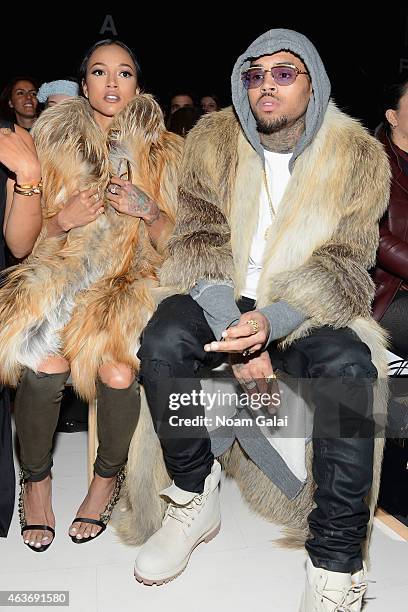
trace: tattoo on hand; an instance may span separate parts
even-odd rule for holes
[[[135,186],[132,186],[132,189],[128,195],[128,203],[129,211],[135,213],[149,214],[150,213],[153,202],[145,193],[140,190]]]

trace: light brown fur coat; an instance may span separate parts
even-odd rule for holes
[[[371,350],[372,360],[380,375],[375,388],[374,414],[384,423],[387,401],[387,365],[384,332],[370,316],[374,287],[367,270],[374,264],[379,235],[378,222],[388,204],[390,172],[388,162],[382,147],[358,122],[343,113],[331,102],[322,125],[314,140],[298,158],[275,218],[266,249],[257,303],[259,307],[283,299],[306,315],[306,321],[286,338],[281,338],[281,347],[323,325],[352,328]],[[233,280],[238,298],[244,286],[250,249],[258,218],[259,196],[262,183],[262,162],[245,137],[231,108],[203,117],[187,138],[183,159],[178,215],[174,233],[169,243],[169,257],[161,268],[160,276],[162,284],[174,287],[174,292],[187,293],[199,279]],[[266,477],[236,444],[220,458],[228,474],[235,478],[251,508],[289,528],[288,545],[303,544],[308,532],[307,517],[313,506],[314,483],[311,472],[312,455],[310,445],[307,453],[308,483],[292,502]],[[148,523],[145,518],[147,510],[140,507],[147,474],[139,466],[145,456],[141,447],[132,444],[129,466],[131,486],[123,503],[127,511],[120,514],[119,531],[125,542],[142,543],[154,529],[159,527],[163,509],[163,503],[149,494]],[[373,515],[377,499],[384,441],[378,438],[375,443],[374,479],[368,501]],[[159,487],[167,484],[161,462],[150,456],[149,466],[156,462],[156,475],[162,475]]]
[[[139,366],[136,355],[140,333],[154,310],[158,270],[163,260],[164,236],[157,248],[152,245],[143,222],[138,218],[119,214],[105,201],[106,213],[90,224],[73,229],[65,236],[48,238],[45,223],[31,255],[21,264],[8,272],[6,281],[0,290],[0,379],[4,384],[17,385],[23,365],[36,371],[41,360],[51,353],[63,355],[70,361],[73,384],[80,395],[89,400],[95,396],[95,382],[99,365],[114,361],[124,363],[135,369]],[[162,111],[151,95],[139,94],[114,118],[107,135],[95,123],[88,101],[81,98],[72,99],[45,111],[36,123],[33,134],[42,168],[44,190],[42,202],[45,219],[55,214],[74,191],[97,187],[104,193],[111,174],[121,173],[130,168],[130,179],[156,202],[164,213],[174,222],[177,200],[178,173],[183,140],[165,130]]]

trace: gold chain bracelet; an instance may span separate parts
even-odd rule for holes
[[[42,179],[38,183],[30,184],[22,184],[14,183],[14,192],[19,195],[30,196],[37,194],[42,195]]]

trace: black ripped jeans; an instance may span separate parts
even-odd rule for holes
[[[279,351],[273,343],[268,349],[274,368],[279,369],[296,378],[313,380],[310,389],[315,411],[313,443],[314,456],[313,473],[317,487],[315,498],[316,507],[308,517],[311,535],[306,544],[306,548],[315,566],[338,572],[355,572],[362,568],[361,544],[365,539],[370,510],[364,500],[372,485],[374,439],[372,419],[373,395],[372,382],[377,376],[368,347],[348,328],[336,330],[324,327],[295,342],[284,351]],[[161,440],[167,469],[178,487],[189,491],[202,492],[205,478],[210,473],[213,460],[208,434],[204,426],[187,427],[183,435],[171,436],[168,422],[173,413],[168,406],[170,393],[191,393],[200,390],[200,373],[205,368],[218,366],[225,358],[224,354],[206,353],[202,346],[215,339],[201,308],[189,295],[175,295],[163,301],[143,332],[142,343],[138,355],[141,360],[141,376],[157,433]],[[255,303],[244,297],[238,304],[242,312],[252,310]],[[179,418],[192,416],[191,404],[179,407],[177,414]],[[194,415],[205,415],[201,406],[195,409]]]

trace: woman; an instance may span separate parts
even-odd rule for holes
[[[79,88],[76,81],[69,79],[60,79],[49,82],[44,82],[39,89],[37,94],[37,98],[40,103],[44,105],[46,109],[69,98],[78,96],[79,92]]]
[[[203,114],[207,114],[208,113],[217,111],[221,109],[220,103],[218,97],[214,94],[209,95],[205,95],[201,97],[200,102],[201,109]]]
[[[40,188],[28,195],[14,191],[22,191],[22,185],[39,185],[41,177],[40,166],[31,136],[23,129],[7,121],[0,120],[0,226],[3,230],[0,234],[0,271],[5,268],[5,243],[16,258],[25,257],[31,250],[41,228]],[[6,537],[10,525],[14,503],[15,480],[12,447],[11,424],[7,391],[0,384],[0,464],[1,468],[0,479],[0,537]]]
[[[139,407],[139,389],[135,376],[138,366],[136,355],[139,336],[154,308],[154,294],[165,241],[173,226],[177,187],[177,168],[181,153],[180,138],[165,131],[161,109],[151,96],[139,93],[139,67],[131,51],[122,42],[106,40],[96,43],[84,58],[80,74],[84,97],[65,101],[43,112],[33,133],[43,172],[45,223],[36,247],[27,262],[9,274],[7,283],[0,292],[0,342],[0,372],[3,381],[13,385],[19,382],[15,404],[16,427],[21,447],[22,483],[20,514],[25,544],[36,551],[45,551],[53,541],[55,522],[51,502],[52,439],[57,422],[62,390],[70,372],[77,391],[85,400],[97,396],[99,449],[94,467],[94,478],[69,530],[70,537],[76,543],[86,542],[103,532],[119,495],[130,442],[138,421]]]
[[[15,123],[28,131],[31,130],[38,116],[38,105],[37,94],[38,86],[35,80],[29,77],[16,77],[5,87],[0,97],[0,103],[2,116],[9,118]]]
[[[392,173],[391,194],[388,208],[380,224],[380,240],[374,277],[376,285],[376,292],[373,308],[373,315],[390,334],[392,352],[404,359],[408,358],[408,194],[408,79],[403,82],[392,86],[388,89],[385,104],[385,121],[376,135],[384,146],[390,161]]]

